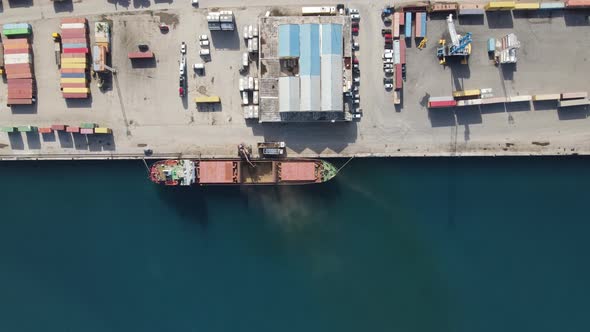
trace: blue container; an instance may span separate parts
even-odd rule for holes
[[[405,20],[405,38],[411,38],[412,30],[412,13],[410,12],[406,12],[405,15],[406,15]]]
[[[421,14],[421,23],[420,21],[421,26],[421,30],[422,34],[418,37],[425,37],[426,35],[426,28],[427,24],[426,23],[426,19],[427,15],[425,11],[424,13]]]
[[[540,5],[540,9],[561,9],[565,8],[565,4],[562,2],[541,2]]]
[[[61,76],[61,78],[86,78],[85,73],[62,73]]]
[[[87,44],[83,43],[64,43],[63,46],[64,49],[73,48],[86,48],[87,46]]]
[[[495,38],[489,38],[488,41],[488,52],[495,52]]]
[[[3,27],[4,30],[21,29],[31,29],[31,28],[30,24],[26,23],[10,23],[8,24],[4,24]]]

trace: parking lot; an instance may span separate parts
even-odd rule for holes
[[[478,18],[457,20],[457,31],[473,33],[473,50],[468,66],[442,67],[434,55],[438,40],[447,31],[444,16],[429,17],[426,49],[418,50],[413,39],[407,50],[407,79],[404,83],[402,105],[393,105],[393,94],[383,89],[381,18],[382,3],[354,3],[350,6],[359,9],[361,17],[358,37],[360,68],[360,105],[363,110],[363,118],[352,123],[279,124],[253,124],[244,122],[238,86],[242,55],[246,48],[242,35],[242,25],[253,24],[272,7],[229,7],[235,14],[236,31],[210,33],[207,28],[206,8],[177,8],[178,4],[151,6],[150,11],[124,10],[102,15],[93,9],[88,16],[92,42],[94,21],[106,19],[112,22],[112,65],[118,72],[105,91],[99,89],[95,81],[91,82],[92,99],[66,103],[59,91],[59,72],[55,63],[50,32],[59,31],[59,18],[32,19],[34,60],[39,100],[35,107],[11,110],[5,106],[5,92],[0,93],[0,124],[5,125],[50,125],[55,123],[74,124],[93,122],[114,129],[112,138],[98,138],[22,135],[0,135],[0,154],[4,159],[15,156],[60,157],[142,156],[144,149],[152,149],[155,156],[235,156],[237,143],[253,144],[265,140],[285,140],[291,156],[371,156],[550,154],[589,153],[588,109],[558,110],[554,104],[513,104],[428,111],[425,106],[428,96],[450,95],[453,90],[491,88],[495,96],[504,96],[590,90],[585,73],[590,72],[589,54],[590,28],[584,12],[574,13],[559,11],[513,15],[509,12],[495,13]],[[485,50],[488,37],[498,38],[510,32],[516,33],[522,43],[516,68],[502,69],[491,63]],[[198,36],[207,33],[211,41],[211,61],[206,62],[204,75],[193,74],[192,65],[203,60],[198,55]],[[182,99],[178,93],[180,46],[182,40],[187,43],[188,95]],[[155,62],[132,65],[126,55],[140,43],[146,43],[155,54]],[[193,98],[202,95],[218,95],[222,101],[221,106],[197,109]],[[172,27],[165,35],[158,27],[161,22]],[[59,15],[78,16],[76,10]]]

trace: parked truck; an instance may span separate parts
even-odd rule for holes
[[[337,11],[336,7],[328,6],[322,6],[318,7],[302,7],[302,15],[332,15],[336,15]]]

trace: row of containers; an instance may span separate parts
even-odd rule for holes
[[[6,103],[9,107],[13,105],[28,105],[33,104],[36,100],[36,87],[34,77],[32,50],[28,38],[31,34],[31,25],[26,23],[3,24],[2,30],[4,37],[2,45],[4,70],[6,74],[8,91]]]
[[[78,126],[72,126],[60,124],[55,124],[48,127],[39,127],[27,125],[23,126],[10,126],[0,127],[0,131],[8,133],[19,132],[29,132],[34,133],[49,134],[55,132],[59,132],[76,133],[88,135],[89,134],[112,134],[112,129],[105,127],[100,127],[94,123],[83,123]]]
[[[529,95],[523,95],[507,97],[486,97],[491,96],[490,89],[476,89],[472,90],[455,91],[452,96],[433,97],[429,97],[428,108],[446,108],[459,106],[487,105],[504,103],[527,102],[545,102],[556,101],[558,107],[583,106],[590,104],[587,92],[575,92]]]
[[[87,20],[84,18],[63,18],[60,23],[62,48],[60,76],[60,87],[64,98],[69,99],[73,99],[88,98],[90,92],[88,84],[89,80],[88,72],[89,68],[88,55],[89,54]]]
[[[403,25],[404,29],[403,31],[405,38],[411,38],[413,34],[414,38],[422,38],[426,37],[427,25],[426,23],[427,19],[427,15],[426,11],[410,12],[412,11],[400,12],[395,11],[393,15],[393,38],[400,38],[400,33]],[[413,22],[413,16],[415,16],[415,20]]]
[[[486,11],[511,10],[535,10],[566,9],[571,9],[590,8],[590,0],[568,0],[564,1],[534,2],[499,1],[480,4],[461,2],[443,2],[431,4],[428,8],[429,12],[437,13],[438,12],[453,12],[459,15],[484,15]]]

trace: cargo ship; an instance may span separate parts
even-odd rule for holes
[[[321,183],[328,181],[334,177],[338,171],[331,163],[316,159],[291,159],[269,160],[246,160],[238,158],[234,159],[220,159],[198,160],[183,159],[179,160],[164,160],[155,162],[150,169],[150,180],[155,183],[170,186],[216,185],[291,185]]]

